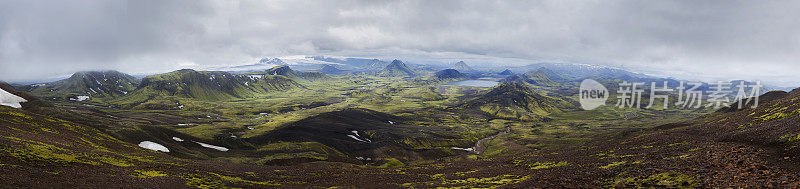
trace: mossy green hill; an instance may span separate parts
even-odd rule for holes
[[[414,70],[413,70],[401,61],[399,60],[393,60],[390,64],[383,69],[378,75],[382,76],[397,77],[412,77],[417,75]]]
[[[569,80],[562,77],[556,73],[548,69],[544,68],[540,68],[535,71],[528,72],[524,74],[520,75],[511,75],[500,81],[503,82],[511,82],[541,86],[557,86],[562,85]]]
[[[26,86],[21,89],[29,92],[37,96],[48,99],[69,100],[84,100],[87,96],[90,99],[100,98],[101,99],[114,98],[123,96],[132,91],[138,86],[139,81],[133,76],[115,71],[88,71],[86,72],[78,72],[66,79],[50,83],[44,84]],[[78,98],[78,96],[85,96],[84,99]]]
[[[534,83],[530,83],[532,84],[537,85],[558,85],[559,83],[566,82],[567,80],[551,70],[550,70],[546,68],[541,68],[534,71],[525,73],[524,75]]]
[[[538,120],[545,119],[548,114],[577,108],[575,104],[561,99],[545,96],[535,92],[525,85],[517,82],[508,82],[497,86],[484,95],[471,100],[462,105],[461,107],[478,110],[494,117],[527,120]]]
[[[303,86],[287,77],[280,75],[266,75],[262,76],[240,75],[231,74],[227,72],[215,71],[197,71],[189,69],[184,69],[167,73],[148,76],[143,79],[139,88],[132,92],[121,100],[134,101],[140,101],[154,98],[160,96],[172,96],[202,100],[223,100],[252,97],[258,93],[265,93],[277,91],[282,91]]]

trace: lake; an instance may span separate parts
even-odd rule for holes
[[[445,83],[444,85],[452,85],[463,86],[482,87],[493,87],[499,84],[500,83],[495,81],[481,80],[465,80],[461,81],[457,81]]]

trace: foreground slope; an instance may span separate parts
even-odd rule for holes
[[[119,188],[187,187],[296,188],[402,188],[429,188],[442,187],[487,188],[499,187],[512,188],[540,187],[544,188],[653,187],[678,188],[766,188],[770,187],[791,188],[800,186],[797,173],[799,136],[800,94],[798,90],[760,104],[759,108],[712,114],[696,119],[666,124],[645,130],[622,132],[604,137],[599,137],[588,143],[558,149],[520,150],[506,156],[488,157],[471,157],[423,161],[403,166],[384,166],[331,162],[316,162],[290,166],[266,166],[262,164],[236,164],[198,159],[184,160],[169,155],[179,150],[181,145],[195,139],[181,137],[186,141],[181,142],[171,139],[172,135],[147,140],[163,145],[170,150],[166,153],[140,148],[137,141],[123,140],[98,128],[131,119],[109,117],[100,110],[64,109],[57,107],[38,107],[70,112],[75,118],[64,118],[23,103],[21,109],[0,105],[0,161],[0,184],[12,187],[88,187]],[[438,141],[449,136],[441,134],[459,130],[420,129],[415,120],[359,109],[322,114],[277,129],[284,135],[296,136],[279,140],[321,141],[358,157],[375,157],[394,153],[421,154],[432,149],[424,145],[429,141]],[[509,101],[486,101],[506,107],[523,107],[513,101],[527,98],[523,88],[505,86],[503,92],[490,93]],[[536,124],[507,124],[508,134],[492,139],[502,141],[499,145],[513,145],[517,135]],[[252,142],[273,143],[279,136],[266,136]],[[20,92],[3,88],[8,92],[32,102],[37,101]],[[411,142],[395,142],[400,138],[419,139]],[[452,119],[471,116],[442,115]],[[433,110],[419,114],[443,114]],[[231,148],[227,153],[237,153],[238,149]],[[434,140],[426,136],[438,136]]]

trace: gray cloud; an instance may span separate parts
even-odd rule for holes
[[[50,1],[0,0],[0,80],[22,81],[68,74],[75,71],[90,69],[114,69],[134,73],[162,72],[189,66],[240,64],[252,62],[260,57],[299,54],[326,54],[408,58],[419,62],[464,59],[487,65],[520,65],[541,61],[571,62],[622,66],[648,73],[696,79],[759,79],[785,85],[800,85],[800,77],[796,70],[800,65],[800,14],[795,9],[800,6],[800,1],[481,1],[246,1],[140,1]]]

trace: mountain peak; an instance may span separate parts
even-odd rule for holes
[[[259,61],[260,64],[267,64],[284,65],[288,65],[284,61],[278,58],[271,58],[273,59],[268,58],[264,58]]]
[[[460,62],[456,62],[451,68],[452,69],[454,69],[464,73],[468,73],[475,72],[475,70],[473,69],[463,61],[458,61]]]
[[[402,61],[395,59],[387,66],[380,72],[380,75],[389,76],[416,76],[416,73],[410,68],[405,64]]]
[[[282,65],[278,65],[266,71],[268,75],[281,75],[288,76],[296,74],[293,72],[296,72],[289,67],[290,66]]]

